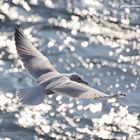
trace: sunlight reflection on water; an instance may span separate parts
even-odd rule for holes
[[[23,134],[29,132],[31,137],[28,139],[32,139],[39,134],[57,139],[65,139],[69,138],[78,139],[89,139],[93,138],[112,139],[140,139],[140,123],[139,116],[140,110],[139,93],[140,89],[139,85],[140,81],[139,73],[140,57],[139,53],[140,43],[139,39],[140,35],[139,20],[139,9],[120,8],[120,3],[112,1],[106,3],[102,0],[93,2],[84,0],[80,2],[76,0],[73,2],[61,0],[60,1],[52,0],[31,0],[28,2],[24,0],[16,0],[8,1],[0,0],[0,19],[1,23],[0,36],[0,76],[0,110],[2,111],[0,122],[0,124],[5,123],[4,119],[6,114],[2,115],[5,112],[15,115],[8,118],[12,125],[16,124],[18,128],[22,127],[21,130]],[[24,68],[19,59],[17,54],[13,39],[15,23],[21,23],[28,38],[33,44],[45,54],[60,72],[70,72],[74,71],[82,75],[91,85],[100,90],[109,94],[120,93],[126,93],[127,97],[116,100],[102,100],[96,101],[86,100],[76,100],[59,95],[50,96],[46,98],[43,104],[34,107],[24,106],[19,102],[18,98],[15,94],[16,90],[33,84],[32,80],[24,70]],[[6,129],[0,133],[1,138],[13,138],[16,133],[16,127],[14,135],[9,132],[12,130]],[[30,132],[28,128],[35,130],[36,133]],[[26,139],[19,134],[18,139]],[[16,118],[14,122],[12,122],[12,118]],[[8,131],[5,136],[5,132]]]

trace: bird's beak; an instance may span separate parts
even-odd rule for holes
[[[81,80],[78,82],[88,85],[88,83],[86,81],[82,80]]]

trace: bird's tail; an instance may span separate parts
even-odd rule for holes
[[[17,93],[19,95],[20,101],[24,104],[33,105],[37,105],[41,103],[42,103],[42,102],[44,99],[45,93],[43,88],[40,84],[39,86],[27,88],[19,90]]]

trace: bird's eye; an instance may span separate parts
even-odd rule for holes
[[[77,80],[81,80],[81,78],[79,77],[77,77]]]

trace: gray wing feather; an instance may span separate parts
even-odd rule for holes
[[[36,83],[40,85],[41,84],[42,84],[46,83],[47,85],[51,82],[58,79],[61,75],[62,74],[57,73],[56,75],[56,72],[50,72],[45,74],[44,74],[39,77],[36,79]]]
[[[34,78],[38,78],[40,76],[45,73],[52,72],[56,71],[56,70],[51,64],[48,59],[35,48],[29,40],[28,40],[23,32],[23,31],[19,25],[17,25],[15,29],[15,42],[17,51],[21,59],[22,60],[25,67],[31,74]]]
[[[104,97],[109,96],[105,94],[104,93],[90,87],[76,82],[74,81],[69,80],[67,77],[63,77],[53,82],[47,87],[46,88],[46,89],[50,89],[55,93],[57,93],[69,96],[76,98],[85,98],[92,99]]]

